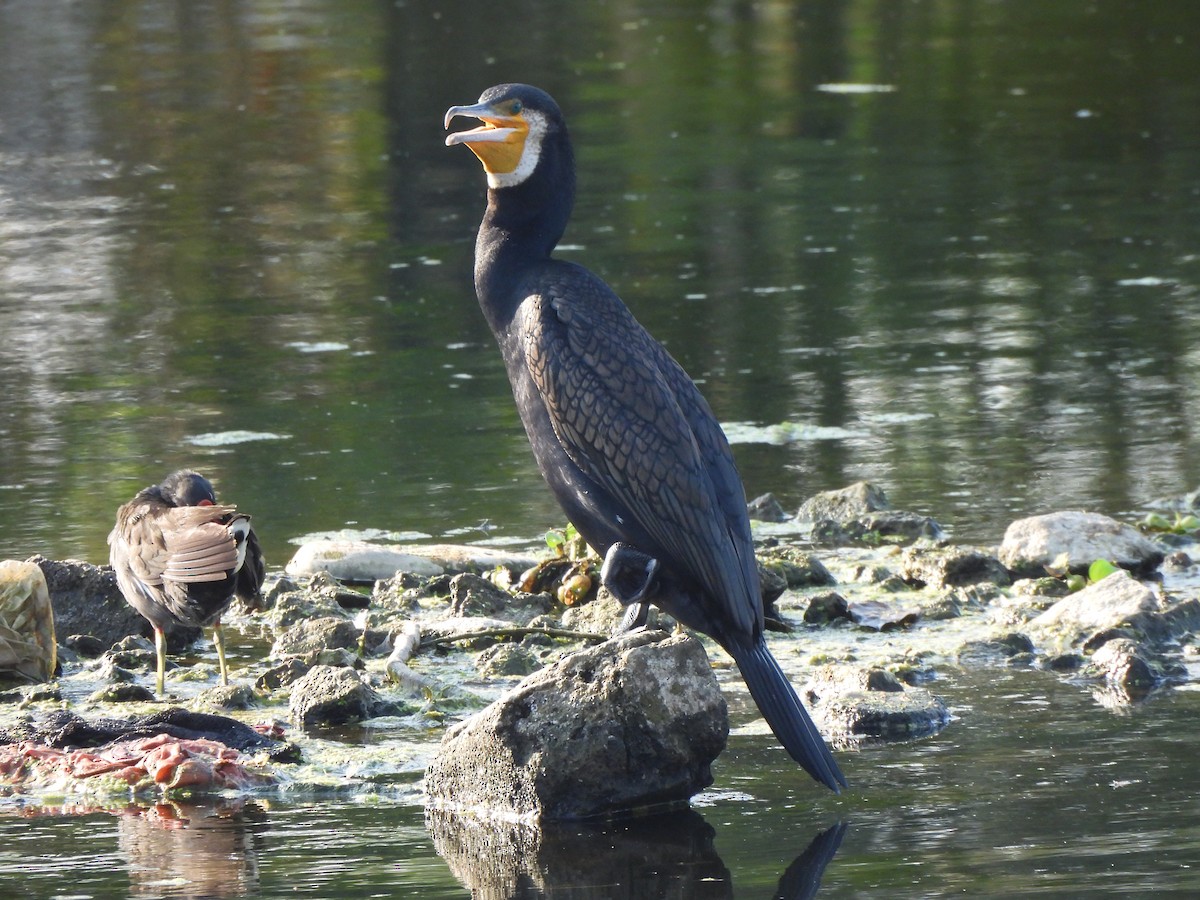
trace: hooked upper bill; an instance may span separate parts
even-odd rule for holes
[[[479,103],[472,105],[451,107],[445,114],[444,125],[448,129],[453,119],[459,116],[466,116],[481,120],[484,124],[472,129],[448,135],[445,142],[447,146],[466,144],[481,161],[489,175],[504,175],[514,173],[520,166],[531,124],[523,113],[521,105],[518,101],[501,101],[496,103]]]

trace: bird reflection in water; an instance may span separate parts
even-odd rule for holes
[[[717,899],[735,897],[731,874],[714,846],[715,831],[698,812],[690,809],[607,824],[547,823],[539,827],[507,822],[488,822],[427,808],[425,821],[437,851],[475,900],[501,900],[557,896],[612,900],[675,896]],[[826,867],[836,855],[848,826],[839,822],[817,834],[785,870],[772,897],[782,900],[805,900],[816,896]]]
[[[259,855],[266,812],[259,804],[241,802],[200,805],[163,802],[149,808],[129,807],[121,813],[118,828],[118,849],[128,865],[131,897],[209,898],[240,897],[258,890],[259,884]]]

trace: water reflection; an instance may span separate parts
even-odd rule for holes
[[[259,862],[266,811],[255,803],[234,802],[205,805],[165,802],[149,808],[131,807],[120,815],[118,827],[118,848],[128,867],[131,896],[192,899],[239,897],[255,892],[259,886]]]
[[[211,900],[255,894],[260,886],[260,862],[268,812],[259,803],[240,798],[199,802],[164,800],[149,806],[83,802],[52,806],[21,804],[3,811],[25,819],[50,823],[42,833],[29,836],[44,864],[28,867],[29,854],[21,854],[20,838],[14,833],[8,847],[21,863],[7,871],[25,872],[32,878],[22,895],[41,896],[40,890],[61,869],[81,896],[124,896]],[[112,848],[112,836],[99,826],[105,817],[116,817],[116,847]],[[50,885],[53,897],[72,894],[66,881]],[[56,819],[70,820],[66,833]]]
[[[668,896],[695,898],[728,898],[736,895],[730,874],[714,845],[715,830],[693,809],[605,825],[547,824],[540,828],[514,823],[482,822],[472,817],[427,809],[426,822],[437,851],[476,900],[497,900],[565,896],[585,898],[657,898]],[[840,822],[816,835],[782,874],[774,897],[784,900],[804,900],[816,896],[823,873],[839,848],[848,825]]]
[[[587,4],[526,0],[520,41],[497,41],[493,22],[471,3],[237,2],[75,4],[56,17],[31,0],[0,3],[0,315],[0,540],[13,554],[102,559],[110,511],[157,472],[191,464],[212,471],[221,489],[261,511],[268,559],[283,562],[295,534],[357,525],[438,535],[486,519],[523,538],[559,522],[534,470],[470,286],[471,248],[482,201],[479,184],[442,145],[441,110],[498,79],[516,75],[549,88],[568,112],[580,157],[580,198],[565,252],[601,274],[694,374],[722,421],[819,425],[841,437],[736,448],[751,494],[772,490],[789,502],[864,476],[883,483],[899,506],[933,514],[964,536],[993,541],[1012,516],[1077,504],[1119,514],[1199,481],[1197,374],[1197,107],[1200,89],[1186,35],[1195,33],[1200,5],[1161,5],[1135,18],[1120,4],[905,4],[820,0],[725,5],[679,0]],[[196,447],[188,438],[243,429],[291,437],[230,447]]]

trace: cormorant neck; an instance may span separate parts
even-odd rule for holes
[[[517,289],[521,278],[530,268],[548,259],[564,232],[573,208],[575,189],[574,168],[570,145],[564,137],[544,148],[538,167],[527,180],[516,186],[489,188],[487,208],[477,237],[475,260],[475,281],[477,293],[484,312],[495,331],[506,327],[522,297]]]

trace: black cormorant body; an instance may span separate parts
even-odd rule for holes
[[[541,472],[571,523],[603,558],[602,581],[630,610],[626,625],[643,621],[647,603],[654,603],[688,627],[710,635],[734,658],[760,710],[787,751],[816,779],[835,791],[846,782],[829,750],[765,643],[760,588],[743,488],[727,440],[708,405],[688,375],[635,318],[608,285],[584,267],[550,257],[569,220],[576,190],[573,154],[563,117],[551,96],[529,85],[509,84],[489,88],[475,105],[450,108],[445,120],[468,115],[484,122],[479,128],[449,135],[447,145],[464,143],[480,158],[488,175],[488,204],[476,243],[475,284],[480,304],[502,352],[517,405]]]
[[[250,517],[229,506],[218,505],[210,481],[191,470],[182,470],[143,490],[118,509],[115,526],[109,536],[110,560],[123,596],[152,626],[156,638],[158,694],[164,692],[165,634],[175,623],[198,627],[213,625],[223,685],[228,681],[220,619],[237,595],[252,604],[260,600],[265,568],[258,540],[249,523]]]

